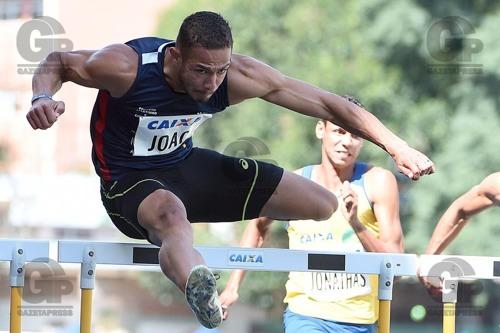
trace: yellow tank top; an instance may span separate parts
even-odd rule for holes
[[[288,304],[290,310],[298,314],[339,322],[363,324],[373,324],[378,318],[378,280],[376,275],[335,273],[331,272],[290,272],[289,279],[286,284],[286,296],[284,302]],[[339,209],[328,220],[320,222],[311,220],[291,221],[288,227],[289,249],[329,251],[364,251],[363,246]],[[358,217],[360,221],[367,229],[378,237],[379,233],[379,227],[370,203],[363,186],[363,176],[369,167],[365,164],[356,163],[351,186],[358,196]],[[303,175],[309,178],[313,166],[303,168]]]

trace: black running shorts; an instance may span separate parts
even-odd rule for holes
[[[140,226],[137,220],[137,213],[140,203],[149,195],[157,189],[164,189],[172,192],[184,203],[189,222],[230,222],[258,217],[262,208],[274,192],[283,175],[283,169],[275,165],[247,158],[238,158],[226,156],[210,150],[198,148],[193,148],[187,158],[177,164],[162,169],[134,171],[127,174],[115,181],[107,182],[101,181],[101,197],[108,214],[113,222],[120,231],[129,237],[139,239],[149,239],[146,230]]]

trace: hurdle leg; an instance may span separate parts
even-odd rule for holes
[[[12,259],[10,265],[10,284],[11,288],[10,303],[10,333],[21,333],[22,305],[22,297],[24,284],[25,270],[25,257],[24,250],[20,247],[13,248]]]
[[[80,316],[81,320],[80,325],[80,333],[90,333],[91,331],[92,308],[92,289],[85,289],[81,288],[81,303]]]
[[[458,291],[458,279],[449,279],[443,281],[443,293],[442,297],[443,303],[443,333],[455,333],[455,322],[456,306]]]
[[[22,293],[23,287],[11,287],[10,304],[10,333],[21,333],[21,321],[22,317],[21,315]]]
[[[454,303],[443,303],[443,333],[455,333],[455,316],[456,304]]]
[[[378,324],[379,328],[378,333],[390,333],[390,314],[394,277],[393,264],[388,260],[384,260],[381,265],[381,269],[379,277],[379,317]]]
[[[379,300],[379,333],[389,333],[390,331],[390,317],[391,301],[387,300]]]
[[[86,248],[83,254],[83,258],[81,266],[81,277],[80,281],[81,295],[80,322],[80,333],[91,333],[92,317],[92,301],[93,291],[95,283],[95,251],[92,249]]]

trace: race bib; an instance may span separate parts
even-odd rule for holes
[[[144,116],[140,117],[133,143],[133,156],[149,156],[167,154],[175,150],[183,144],[188,139],[193,136],[194,131],[204,122],[213,116],[210,114],[198,114],[194,115],[164,116]]]
[[[342,273],[330,272],[310,272],[305,275],[305,281],[304,289],[306,294],[313,299],[322,302],[332,302],[344,300],[359,296],[371,294],[371,287],[369,275],[365,274]],[[360,252],[364,250],[360,243],[354,243],[350,244],[342,243],[329,246],[329,250],[333,251],[348,252]]]
[[[344,300],[359,296],[371,294],[371,288],[369,276],[365,274],[352,274],[329,272],[311,272],[306,274],[305,279],[305,293],[312,299],[322,302],[332,302]]]

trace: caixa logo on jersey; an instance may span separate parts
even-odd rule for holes
[[[228,251],[228,264],[235,266],[264,266],[264,257],[262,252],[256,251]]]

